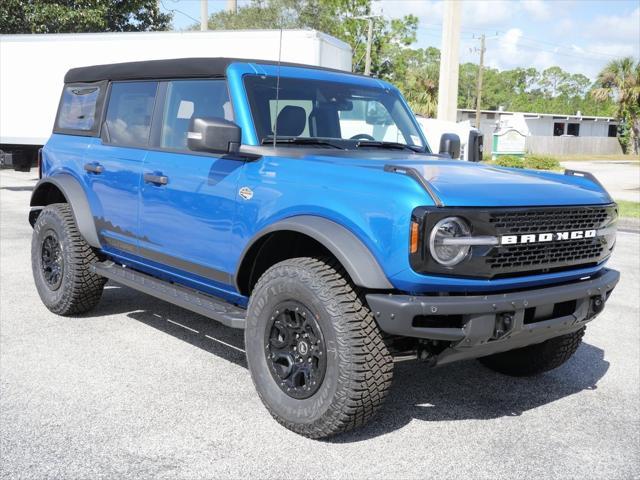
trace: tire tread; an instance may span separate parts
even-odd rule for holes
[[[532,376],[552,370],[564,364],[576,351],[580,344],[586,328],[582,327],[579,331],[553,338],[541,343],[484,357],[478,359],[482,364],[497,372],[513,376]]]
[[[347,351],[351,352],[348,372],[340,372],[343,382],[346,386],[339,401],[332,403],[330,410],[318,421],[307,424],[294,423],[280,416],[263,401],[272,416],[281,424],[287,428],[309,438],[326,438],[361,426],[368,422],[384,402],[392,382],[393,372],[393,360],[373,316],[365,302],[361,291],[349,281],[346,273],[341,265],[334,258],[323,258],[301,257],[283,261],[268,269],[257,282],[255,291],[284,278],[295,278],[309,283],[332,316],[338,341],[347,345]]]

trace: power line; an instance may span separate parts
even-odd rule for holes
[[[580,48],[582,52],[584,52],[585,56],[588,55],[604,56],[612,58],[618,58],[620,55],[616,55],[602,52],[597,52],[593,50],[586,50],[576,46],[571,46],[538,40],[531,37],[525,36],[523,34],[520,38],[530,42],[548,45],[560,48],[564,48],[571,49]],[[577,52],[581,54],[583,53]]]
[[[160,3],[165,10],[171,13],[179,13],[187,17],[197,23],[200,23],[200,19],[197,19],[186,13],[178,9],[175,9],[167,8],[163,1],[164,0],[160,0]],[[173,1],[177,3],[177,1],[175,0],[171,0]]]
[[[555,50],[541,48],[537,46],[524,44],[518,44],[518,48],[522,48],[522,49],[540,52],[553,53],[551,54],[567,57],[576,58],[584,60],[602,61],[607,59],[595,57],[587,54],[583,54],[578,52],[573,53]],[[618,58],[618,56],[614,56],[611,58]]]

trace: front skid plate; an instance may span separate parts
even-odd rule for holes
[[[593,311],[591,305],[592,298],[599,297],[604,303],[620,279],[617,271],[604,269],[596,278],[557,286],[493,295],[445,296],[419,296],[384,294],[367,294],[366,298],[381,329],[389,334],[409,337],[448,341],[451,345],[437,357],[439,364],[467,358],[478,357],[542,342],[548,339],[575,331],[594,318],[598,312]],[[575,310],[570,314],[525,324],[525,311],[537,307],[551,307],[556,304],[575,300]],[[414,325],[414,318],[418,316],[445,318],[453,315],[463,318],[461,328],[420,327]],[[498,321],[503,314],[509,315],[512,320],[508,329],[496,336]]]

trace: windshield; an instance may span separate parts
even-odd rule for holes
[[[364,87],[352,84],[309,79],[281,77],[279,81],[279,95],[276,103],[277,77],[251,75],[245,77],[244,81],[257,134],[261,142],[266,143],[276,134],[278,139],[326,139],[345,140],[349,143],[365,145],[369,142],[389,142],[423,150],[425,145],[414,121],[413,116],[396,92],[388,89]],[[304,144],[313,144],[307,140]]]

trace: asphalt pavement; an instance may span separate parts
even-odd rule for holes
[[[390,399],[368,427],[329,441],[311,441],[287,431],[270,418],[255,393],[244,359],[242,333],[129,289],[109,283],[97,308],[83,317],[63,318],[50,313],[40,302],[32,280],[30,262],[30,227],[27,221],[29,195],[36,175],[3,170],[0,174],[0,474],[2,478],[108,479],[119,478],[152,479],[247,478],[488,478],[585,478],[628,479],[640,477],[640,316],[638,287],[640,279],[640,235],[620,232],[615,254],[609,265],[622,271],[622,279],[603,314],[588,327],[582,346],[566,365],[536,378],[515,379],[489,371],[473,360],[433,369],[414,361],[398,363]]]

